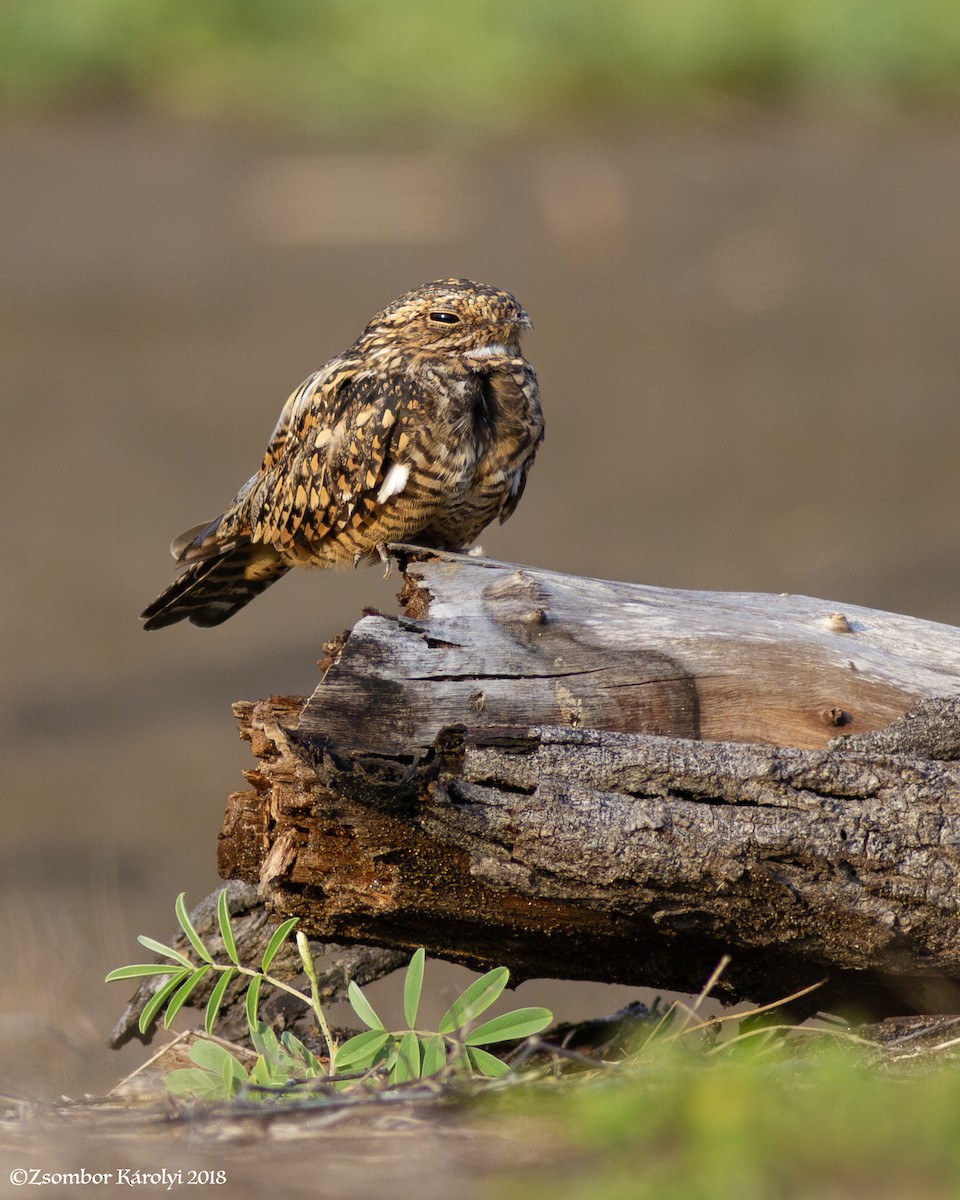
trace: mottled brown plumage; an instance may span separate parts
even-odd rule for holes
[[[458,278],[430,283],[399,298],[371,321],[354,345],[309,377],[287,400],[260,467],[221,517],[183,533],[170,548],[185,570],[142,615],[149,630],[187,619],[199,626],[218,625],[294,566],[327,567],[376,558],[388,542],[410,542],[451,551],[468,547],[494,517],[502,522],[514,511],[544,431],[535,372],[520,352],[520,331],[532,324],[513,296],[494,288]]]

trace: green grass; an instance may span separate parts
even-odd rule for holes
[[[381,138],[399,129],[514,134],[559,119],[599,116],[623,117],[646,110],[703,105],[718,96],[864,98],[889,102],[955,101],[960,91],[960,5],[954,0],[606,0],[600,4],[577,0],[353,0],[5,0],[0,9],[0,103],[6,108],[48,107],[119,97],[177,113],[252,120],[345,137]]]
[[[676,1047],[645,1059],[635,1075],[576,1083],[568,1079],[541,1089],[535,1100],[514,1100],[512,1136],[553,1149],[533,1172],[501,1177],[489,1194],[507,1200],[541,1194],[557,1200],[829,1200],[847,1196],[875,1200],[944,1200],[960,1196],[960,1066],[948,1063],[908,1075],[865,1065],[850,1053],[836,1047],[781,1061],[709,1059],[700,1051]]]

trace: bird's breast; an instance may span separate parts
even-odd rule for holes
[[[450,456],[460,458],[465,462],[473,462],[484,454],[496,436],[496,402],[485,375],[471,374],[447,378],[442,385],[436,411],[438,438],[446,445]]]

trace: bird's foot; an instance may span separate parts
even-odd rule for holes
[[[388,578],[391,574],[394,560],[387,549],[386,543],[376,543],[376,549],[377,553],[385,567],[384,579]]]

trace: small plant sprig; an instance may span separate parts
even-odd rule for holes
[[[507,1063],[482,1048],[486,1045],[521,1039],[539,1033],[554,1020],[547,1008],[531,1007],[512,1010],[474,1027],[472,1023],[498,999],[510,979],[507,967],[496,967],[473,982],[448,1008],[434,1033],[416,1029],[425,967],[425,952],[422,947],[415,952],[405,974],[403,1000],[407,1030],[389,1031],[355,982],[348,985],[348,999],[354,1011],[368,1029],[346,1041],[338,1050],[337,1069],[364,1070],[381,1065],[386,1066],[389,1083],[425,1078],[449,1070],[456,1074],[498,1077],[510,1072]]]
[[[267,973],[283,943],[298,922],[296,918],[287,919],[276,928],[262,956],[259,968],[254,969],[241,964],[230,919],[226,890],[222,889],[218,897],[217,914],[220,933],[229,963],[217,962],[191,921],[186,906],[184,892],[178,896],[175,906],[176,917],[185,936],[201,961],[199,966],[178,950],[145,935],[138,935],[138,941],[148,949],[169,959],[170,963],[134,964],[111,971],[106,977],[106,982],[164,975],[170,976],[143,1007],[138,1022],[139,1031],[145,1034],[165,1006],[164,1028],[168,1028],[197,986],[212,972],[220,973],[206,1006],[204,1028],[206,1035],[212,1034],[227,988],[238,975],[249,977],[246,1005],[247,1019],[252,1031],[257,1022],[260,990],[264,981],[309,1005],[314,1011],[331,1059],[335,1056],[336,1047],[320,1003],[315,972],[305,936],[298,935],[297,944],[311,987],[310,997],[283,981]]]
[[[347,999],[367,1029],[338,1047],[323,1011],[316,969],[306,936],[298,930],[295,941],[310,988],[309,996],[268,972],[279,950],[298,922],[295,917],[282,922],[274,932],[256,969],[240,963],[225,890],[218,895],[217,919],[228,962],[218,962],[191,922],[182,892],[174,905],[178,923],[200,961],[199,965],[175,948],[141,934],[140,944],[171,961],[167,963],[133,964],[109,972],[106,982],[168,975],[141,1011],[138,1029],[145,1034],[164,1009],[163,1024],[167,1029],[199,984],[213,972],[219,975],[207,1002],[204,1021],[206,1038],[196,1041],[189,1054],[196,1067],[171,1072],[167,1079],[170,1092],[208,1100],[232,1098],[242,1093],[263,1098],[267,1089],[288,1087],[293,1082],[322,1077],[333,1078],[346,1069],[354,1075],[380,1069],[390,1084],[447,1073],[455,1075],[502,1076],[511,1068],[482,1047],[495,1043],[520,1039],[540,1032],[554,1020],[549,1009],[535,1007],[514,1010],[473,1027],[473,1023],[498,999],[509,981],[509,970],[496,967],[472,983],[446,1011],[436,1032],[416,1029],[426,960],[423,948],[416,951],[407,970],[404,987],[404,1014],[409,1028],[390,1032],[358,986],[351,981]],[[264,982],[298,999],[313,1010],[327,1049],[327,1066],[287,1030],[278,1040],[272,1028],[259,1018],[260,991]],[[250,1037],[258,1057],[251,1071],[212,1035],[227,989],[234,979],[248,977],[245,1011]],[[338,1079],[337,1087],[349,1086],[354,1080]]]

